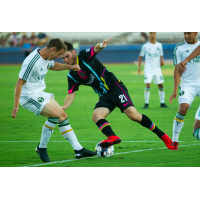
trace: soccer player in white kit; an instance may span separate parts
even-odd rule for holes
[[[187,70],[188,70],[187,67],[188,62],[193,59],[196,58],[196,60],[200,61],[200,44],[189,56],[185,58],[185,60],[178,64],[177,67],[178,72],[183,73]],[[193,135],[196,139],[200,140],[200,105],[195,115],[195,120],[193,128]],[[192,68],[188,69],[191,70],[192,70]]]
[[[96,155],[96,153],[88,150],[82,147],[78,141],[74,132],[69,123],[68,117],[61,107],[54,99],[54,95],[49,93],[44,92],[46,85],[44,81],[46,73],[50,70],[58,71],[65,70],[75,70],[79,71],[80,69],[79,65],[68,65],[55,62],[53,60],[60,57],[60,56],[66,49],[64,42],[58,38],[49,41],[46,47],[42,49],[38,48],[33,51],[24,61],[22,65],[18,80],[15,89],[15,95],[14,108],[12,112],[12,117],[16,118],[16,114],[19,109],[19,102],[22,107],[32,112],[37,116],[41,115],[47,117],[47,121],[43,125],[41,138],[40,142],[36,148],[36,151],[39,155],[42,161],[46,162],[50,162],[50,160],[47,151],[47,144],[52,134],[57,123],[61,133],[65,139],[67,139],[74,149],[76,158],[86,157]]]
[[[174,61],[173,61],[175,66],[174,75],[174,90],[169,100],[171,105],[173,97],[175,100],[177,96],[177,90],[179,86],[179,82],[180,84],[180,89],[178,101],[179,101],[179,108],[177,113],[175,116],[173,126],[173,135],[172,139],[174,143],[174,147],[173,150],[178,150],[178,138],[184,124],[185,115],[186,115],[189,108],[194,100],[196,96],[200,96],[200,57],[196,57],[191,60],[187,63],[185,72],[181,74],[179,73],[178,68],[178,64],[185,60],[200,44],[200,40],[196,38],[197,34],[197,32],[184,32],[184,36],[185,40],[177,45],[174,50]],[[181,79],[181,84],[180,82]]]
[[[164,88],[163,84],[164,80],[161,70],[161,67],[164,65],[163,52],[162,44],[156,41],[156,36],[157,36],[156,32],[150,32],[149,35],[149,41],[142,46],[140,54],[138,60],[138,64],[139,68],[138,71],[138,75],[141,75],[141,69],[142,57],[145,56],[144,76],[144,82],[146,86],[144,93],[145,99],[145,106],[142,108],[146,109],[149,108],[150,88],[152,80],[153,78],[154,83],[158,85],[160,101],[160,107],[168,107],[165,103],[165,95]]]

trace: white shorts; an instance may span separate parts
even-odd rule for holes
[[[40,115],[43,108],[46,104],[50,102],[50,98],[53,98],[54,100],[54,94],[43,92],[39,94],[37,94],[35,93],[31,95],[24,96],[20,96],[20,101],[19,101],[22,107],[34,113],[35,113],[36,116],[38,116]]]
[[[181,86],[180,89],[179,96],[178,100],[179,104],[186,103],[190,105],[191,107],[191,105],[197,95],[198,96],[200,97],[200,87],[199,85],[195,86],[189,86],[183,85],[185,86]]]
[[[200,105],[196,113],[195,118],[195,119],[200,120]]]
[[[144,78],[144,83],[151,83],[153,78],[154,84],[158,84],[156,85],[163,83],[164,81],[163,75],[162,75],[161,71],[159,72],[158,70],[158,73],[154,74],[155,73],[151,73],[145,72],[144,75],[145,80]]]

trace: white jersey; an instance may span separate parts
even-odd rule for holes
[[[200,85],[200,56],[197,56],[197,57],[188,62],[187,66],[186,64],[186,69],[188,69],[182,74],[181,79],[181,85]],[[178,65],[180,62],[184,61],[186,57],[187,57],[200,45],[200,41],[198,39],[198,42],[194,44],[189,44],[184,41],[180,43],[175,47],[174,52],[174,56],[173,63],[174,65]]]
[[[21,92],[21,96],[25,96],[30,95],[34,93],[39,93],[43,92],[46,87],[46,85],[44,81],[45,76],[47,72],[50,67],[54,67],[55,64],[54,61],[44,60],[40,55],[38,51],[40,49],[38,48],[32,52],[24,61],[22,64],[21,70],[19,73],[19,78],[20,78],[26,81],[26,82],[23,86]]]
[[[163,56],[163,51],[162,44],[158,42],[157,42],[154,44],[147,42],[142,47],[140,52],[140,56],[145,56],[145,64],[144,71],[148,73],[152,73],[155,74],[159,71],[161,71],[160,64],[160,57]]]

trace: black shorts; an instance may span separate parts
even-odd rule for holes
[[[94,109],[101,107],[105,107],[109,109],[111,113],[117,106],[121,111],[123,113],[125,109],[131,106],[134,106],[131,99],[129,93],[128,95],[128,90],[124,84],[120,81],[114,81],[116,82],[111,82],[109,91],[108,92],[108,93],[101,97],[100,98],[96,105]]]

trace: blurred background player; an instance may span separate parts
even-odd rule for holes
[[[173,128],[173,134],[172,139],[174,143],[174,149],[172,150],[178,150],[178,141],[179,135],[183,127],[184,123],[185,115],[186,115],[189,108],[194,100],[196,96],[200,96],[200,57],[198,57],[194,58],[187,63],[185,72],[181,75],[178,71],[178,64],[185,60],[200,44],[200,41],[196,38],[197,34],[197,32],[184,32],[184,36],[185,40],[177,45],[174,50],[174,59],[173,61],[175,66],[174,75],[174,89],[172,94],[169,100],[171,105],[173,99],[176,99],[177,95],[177,90],[180,83],[180,91],[178,100],[179,104],[179,108],[177,113],[174,119]],[[180,82],[181,79],[181,84]]]
[[[80,67],[77,65],[71,65],[61,64],[53,61],[54,59],[59,58],[62,53],[67,49],[63,41],[57,38],[49,41],[46,47],[42,49],[38,48],[33,51],[24,61],[22,65],[18,80],[15,89],[15,95],[14,108],[12,112],[12,117],[16,118],[16,114],[19,109],[19,102],[22,107],[30,111],[35,113],[36,116],[44,116],[48,118],[44,124],[42,129],[42,133],[40,142],[36,148],[36,151],[39,155],[42,161],[46,162],[50,162],[50,160],[47,151],[47,144],[52,134],[57,123],[61,133],[65,139],[67,139],[72,146],[75,152],[75,157],[78,158],[86,157],[96,155],[96,153],[83,148],[78,141],[74,132],[69,123],[68,117],[61,107],[54,99],[54,95],[49,93],[44,92],[46,85],[44,81],[45,76],[49,69],[54,71],[69,70],[69,69],[79,71]]]
[[[161,70],[161,67],[164,65],[163,52],[162,44],[156,41],[156,36],[157,36],[156,32],[149,32],[149,41],[142,46],[140,54],[138,60],[138,75],[141,75],[141,69],[142,57],[145,56],[144,76],[144,82],[146,86],[144,93],[145,101],[145,106],[142,108],[146,109],[149,108],[150,88],[152,80],[153,78],[154,83],[158,85],[160,101],[160,107],[168,107],[165,103],[165,93],[163,84],[164,80]]]
[[[187,65],[189,61],[195,58],[195,61],[199,61],[200,63],[200,46],[199,46],[187,57],[186,57],[184,61],[183,61],[177,65],[177,69],[180,74],[184,73],[187,70],[192,70],[192,68],[187,68]],[[200,105],[195,115],[195,120],[193,128],[193,135],[196,139],[200,140]]]
[[[81,69],[80,71],[74,71],[70,70],[68,74],[68,94],[62,107],[65,111],[73,102],[75,98],[75,93],[79,90],[79,86],[83,85],[92,87],[95,93],[99,94],[99,100],[96,105],[94,111],[92,118],[94,122],[102,133],[108,138],[99,144],[104,148],[121,142],[121,138],[116,135],[113,131],[109,122],[105,118],[117,107],[124,113],[133,121],[140,123],[142,126],[147,128],[157,134],[157,135],[165,144],[169,149],[173,148],[173,143],[171,139],[162,131],[146,116],[137,112],[137,111],[133,104],[127,89],[123,82],[117,78],[115,76],[113,73],[108,71],[96,57],[97,54],[107,46],[111,39],[111,38],[105,40],[101,43],[98,43],[94,46],[85,50],[80,51],[79,55],[76,55],[76,51],[71,43],[65,42],[67,49],[61,56],[64,62],[71,65],[76,64],[80,65]],[[90,98],[87,95],[86,93],[86,98]]]

